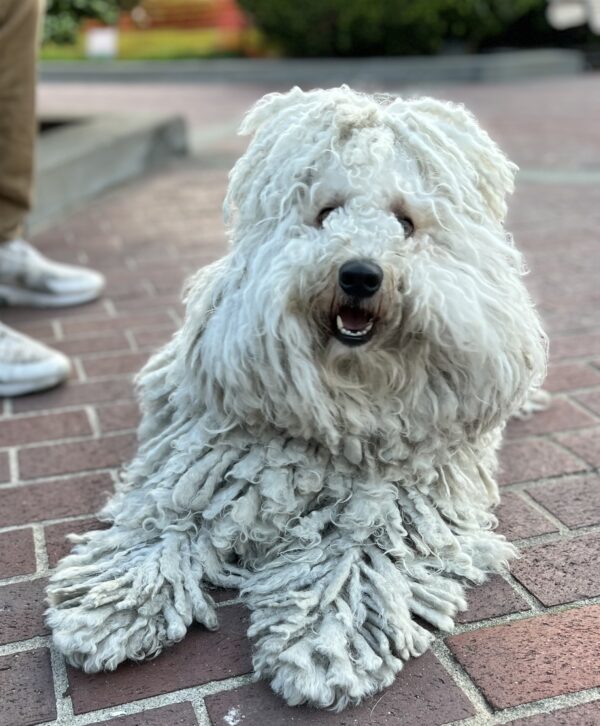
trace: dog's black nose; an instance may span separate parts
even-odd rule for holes
[[[347,262],[342,265],[339,270],[339,285],[346,294],[353,297],[366,298],[373,296],[380,288],[383,278],[383,271],[377,264],[368,260],[355,259]]]

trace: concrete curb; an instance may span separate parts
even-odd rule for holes
[[[584,55],[578,51],[558,49],[536,50],[499,52],[480,55],[452,55],[425,57],[358,58],[340,59],[212,59],[185,61],[135,61],[71,62],[46,61],[41,64],[41,79],[45,82],[126,82],[147,83],[171,81],[181,83],[235,83],[283,86],[317,86],[373,83],[395,86],[419,83],[478,82],[495,82],[581,73],[585,66]]]
[[[36,201],[29,221],[32,231],[37,231],[59,217],[65,211],[107,189],[141,175],[165,162],[169,157],[185,155],[188,151],[187,132],[184,121],[180,117],[167,115],[147,117],[113,116],[106,115],[88,118],[71,118],[69,123],[42,134],[37,153],[36,184]]]

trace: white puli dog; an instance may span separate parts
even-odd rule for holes
[[[423,654],[434,636],[419,621],[450,631],[456,612],[465,608],[465,584],[484,582],[487,573],[501,571],[516,552],[494,528],[496,453],[506,421],[542,381],[546,360],[546,337],[522,280],[523,263],[503,223],[516,169],[463,107],[427,98],[407,100],[366,96],[345,88],[266,95],[247,115],[240,132],[255,136],[232,172],[225,205],[232,243],[227,256],[198,272],[188,285],[186,322],[172,340],[148,362],[137,379],[142,413],[138,453],[125,472],[122,488],[100,515],[113,526],[78,537],[72,554],[61,561],[50,585],[48,619],[57,646],[70,663],[89,672],[114,669],[125,659],[142,660],[183,638],[193,620],[215,630],[219,620],[207,586],[239,586],[252,613],[249,635],[255,641],[254,668],[288,703],[340,709],[390,685],[406,660]]]

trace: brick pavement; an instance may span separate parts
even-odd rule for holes
[[[194,626],[184,641],[148,664],[126,664],[110,675],[86,675],[67,668],[52,647],[43,622],[43,589],[49,570],[66,551],[65,534],[89,529],[95,512],[112,492],[119,465],[131,454],[137,416],[130,379],[152,349],[167,339],[181,322],[180,285],[186,275],[219,256],[225,247],[219,209],[226,181],[226,157],[242,146],[226,132],[217,146],[222,161],[190,161],[119,190],[74,213],[33,240],[43,251],[57,258],[91,263],[108,274],[108,293],[97,303],[62,311],[1,310],[3,320],[54,345],[72,356],[74,367],[68,386],[0,405],[0,726],[48,723],[81,725],[102,723],[117,726],[252,726],[292,724],[334,726],[399,724],[410,726],[509,724],[516,726],[589,726],[600,723],[600,343],[599,268],[600,190],[587,175],[600,168],[600,132],[584,114],[597,104],[600,81],[592,76],[567,86],[565,80],[517,86],[449,88],[442,94],[465,99],[490,123],[518,160],[530,168],[550,166],[558,175],[552,184],[521,182],[511,210],[511,227],[533,270],[529,281],[551,333],[552,364],[547,387],[556,394],[551,409],[530,420],[510,424],[502,456],[500,528],[523,552],[506,578],[497,577],[469,594],[470,609],[461,615],[454,634],[437,640],[431,652],[408,664],[390,689],[356,709],[338,715],[284,707],[265,685],[251,683],[245,612],[232,592],[218,595],[222,629],[212,634]],[[541,118],[540,106],[551,98],[565,98],[556,117],[545,121],[542,135],[532,119]],[[572,122],[580,137],[561,142],[565,123]],[[584,172],[576,184],[567,172],[574,169]],[[239,99],[229,102],[229,113],[235,115]]]

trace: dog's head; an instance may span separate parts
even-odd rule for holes
[[[232,170],[225,208],[231,224],[232,252],[215,267],[201,271],[188,297],[190,361],[201,374],[208,402],[229,416],[258,425],[262,420],[302,436],[326,435],[330,441],[346,432],[364,436],[386,433],[420,441],[431,433],[473,436],[503,422],[545,367],[543,332],[521,280],[521,259],[503,225],[506,194],[512,191],[515,168],[463,107],[430,99],[405,100],[370,97],[345,88],[267,95],[249,112],[241,132],[255,134],[248,149]]]

